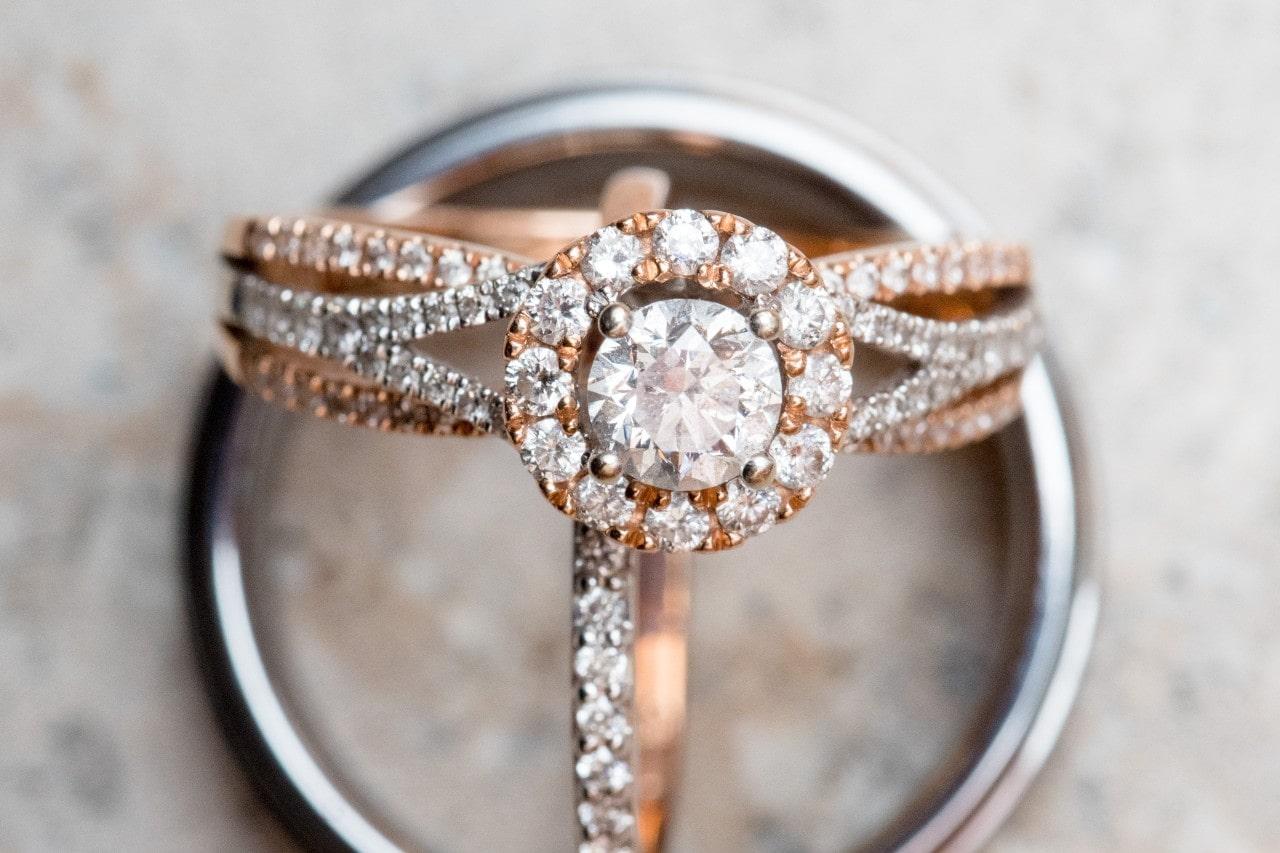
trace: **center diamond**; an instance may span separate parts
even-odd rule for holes
[[[587,389],[589,418],[598,448],[619,454],[626,475],[662,489],[693,491],[719,485],[738,475],[745,460],[765,452],[776,430],[782,404],[782,376],[773,347],[750,331],[747,319],[731,308],[706,300],[668,299],[634,309],[628,334],[603,342],[591,367]]]

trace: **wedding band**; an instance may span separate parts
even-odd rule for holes
[[[910,435],[946,419],[951,440],[918,445],[953,446],[956,436],[979,438],[1008,421],[968,405],[940,414],[1025,366],[1038,348],[1039,324],[1028,298],[1029,263],[1020,247],[985,243],[891,246],[811,261],[772,231],[726,213],[679,210],[639,213],[577,240],[544,264],[529,264],[499,251],[426,235],[325,219],[236,221],[225,247],[228,260],[241,266],[232,276],[227,318],[233,375],[270,397],[297,387],[298,366],[274,351],[253,365],[235,348],[247,339],[294,352],[349,374],[351,390],[360,382],[395,395],[389,426],[412,423],[415,403],[425,432],[443,423],[480,434],[503,428],[553,505],[571,517],[636,548],[713,551],[736,545],[802,509],[832,465],[834,451],[917,446],[888,434]],[[413,349],[419,339],[508,318],[505,393]],[[683,393],[643,395],[642,365],[660,365],[684,330],[692,330],[698,346],[730,353],[689,362],[698,383],[718,383],[718,408],[707,418],[696,413],[715,398]],[[850,369],[855,344],[912,360],[914,368],[884,388],[853,396]],[[653,327],[639,343],[623,329],[601,331],[614,313],[628,323],[633,311]],[[598,348],[586,394],[574,384],[589,342]],[[702,295],[626,304],[625,299],[688,290]],[[669,405],[685,407],[675,417],[700,423],[661,424]],[[887,304],[900,297],[916,299],[913,312]],[[392,293],[369,293],[371,286],[397,284]],[[981,296],[992,307],[980,315],[973,302]],[[969,315],[967,319],[935,319],[930,313]]]
[[[569,263],[530,264],[518,255],[386,226],[341,219],[266,219],[249,223],[227,253],[235,264],[227,316],[227,367],[247,389],[293,408],[377,428],[461,435],[505,434],[525,451],[517,420],[523,404],[509,388],[494,388],[413,347],[421,338],[493,321],[509,320],[506,358],[512,364],[526,352],[549,349],[563,373],[573,349],[585,355],[606,336],[577,345],[566,333],[552,342],[539,337],[527,297],[539,281],[572,279],[585,285],[589,297],[601,289],[581,267],[603,228],[562,253]],[[874,349],[909,360],[911,369],[885,387],[863,390],[833,411],[798,394],[780,394],[778,420],[792,414],[797,432],[813,425],[825,431],[832,448],[875,453],[941,449],[981,438],[1017,416],[1019,372],[1033,357],[1041,333],[1025,292],[1028,276],[1024,252],[1004,245],[949,243],[867,247],[813,260],[805,272],[799,250],[788,246],[784,277],[764,299],[735,300],[734,278],[699,271],[697,281],[748,322],[754,308],[778,312],[817,301],[823,306],[811,314],[825,327],[828,301],[835,307],[829,328],[808,348],[756,336],[773,347],[787,392],[815,356],[832,356],[841,370],[850,367],[841,347]],[[626,585],[635,574],[604,566],[634,558],[636,549],[713,550],[739,544],[718,512],[730,489],[711,496],[709,485],[687,503],[703,513],[710,532],[698,540],[649,530],[648,512],[666,510],[681,493],[623,474],[634,485],[621,496],[635,504],[623,526],[559,507],[593,529],[580,528],[576,579],[589,589],[602,578],[621,580],[615,604],[636,594]],[[607,227],[639,240],[645,256],[632,266],[633,290],[670,283],[652,239],[658,224],[673,216],[702,217],[719,233],[719,254],[735,236],[754,243],[765,228],[715,212],[656,211]],[[577,773],[585,788],[616,797],[623,821],[633,793],[620,763],[588,763]],[[595,631],[581,595],[574,627],[582,648],[597,649],[587,638],[600,634],[625,658],[640,641],[626,631]],[[739,488],[774,489],[780,506],[755,533],[807,503],[809,486],[792,487],[776,481],[761,487],[742,479]],[[617,478],[591,468],[601,449],[584,452],[568,483],[596,482],[616,487]],[[400,246],[411,246],[407,271],[386,268],[373,235]],[[634,833],[613,836],[587,827],[592,850],[642,843]],[[575,434],[561,399],[535,422],[551,420],[567,435]],[[603,729],[580,743],[579,761],[591,755],[590,744],[628,745]],[[613,691],[626,726],[635,684]],[[732,460],[736,484],[753,458]],[[581,303],[593,321],[609,305]],[[786,304],[775,302],[782,287],[795,285]],[[790,341],[808,341],[802,327],[792,326]],[[609,559],[594,564],[581,558],[594,550]],[[657,276],[637,269],[648,260],[657,263]],[[575,675],[580,692],[595,676]],[[576,710],[596,726],[583,700]],[[793,434],[788,423],[771,437]],[[827,455],[815,467],[830,467]]]

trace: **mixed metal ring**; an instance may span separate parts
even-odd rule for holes
[[[550,502],[576,522],[574,623],[575,767],[583,851],[651,849],[660,831],[642,827],[635,702],[640,621],[635,611],[635,569],[641,552],[717,551],[736,546],[798,513],[833,466],[836,452],[928,452],[959,446],[991,435],[1019,415],[1018,379],[1038,349],[1042,332],[1030,298],[1028,253],[1018,245],[973,241],[872,245],[812,258],[772,230],[725,211],[656,209],[633,214],[582,235],[543,261],[347,211],[327,216],[249,218],[231,222],[223,247],[231,286],[222,321],[224,366],[243,387],[286,408],[381,430],[462,436],[505,435]],[[420,342],[458,329],[505,322],[502,356],[490,366],[504,378],[497,388],[422,350]],[[855,352],[874,351],[899,364],[871,388],[859,389],[853,371]]]

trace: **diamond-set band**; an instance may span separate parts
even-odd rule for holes
[[[634,552],[581,525],[575,527],[573,623],[574,641],[573,673],[574,699],[576,813],[582,833],[580,853],[620,853],[634,849],[636,833],[635,782],[637,772],[634,747],[633,708],[635,681],[634,638],[636,627],[633,616]]]
[[[815,265],[828,288],[834,293],[842,293],[856,299],[890,302],[904,296],[918,296],[941,293],[947,294],[1026,285],[1031,277],[1030,258],[1024,246],[1007,243],[971,241],[937,244],[901,243],[869,250],[850,251],[815,259]]]
[[[338,277],[346,287],[393,285],[442,288],[459,287],[477,281],[495,280],[525,264],[521,259],[487,247],[394,227],[373,225],[325,217],[270,217],[259,219],[235,219],[226,227],[222,252],[228,259],[272,267],[290,277]]]
[[[642,775],[641,753],[653,760],[645,734],[656,729],[641,697],[658,643],[639,600],[642,551],[717,551],[764,532],[803,509],[833,464],[833,453],[929,452],[977,441],[1008,425],[1019,413],[1019,377],[1038,351],[1043,331],[1028,292],[1030,260],[1020,245],[987,242],[905,243],[865,248],[812,259],[767,228],[718,210],[655,210],[632,215],[580,237],[543,263],[480,245],[395,227],[326,216],[235,220],[222,251],[231,268],[223,315],[224,363],[240,385],[265,400],[323,418],[390,431],[458,436],[505,435],[550,502],[574,520],[573,679],[574,768],[580,853],[620,853],[652,848],[653,815],[667,807],[646,785],[672,769]],[[421,349],[437,336],[504,321],[501,388],[461,372]],[[886,386],[855,392],[854,356],[864,346],[908,363]]]
[[[864,438],[847,442],[843,449],[850,452],[893,453],[929,453],[958,448],[972,443],[1005,427],[1022,413],[1019,389],[1022,374],[1014,372],[964,397],[952,405],[919,418],[888,424]]]
[[[458,286],[391,295],[349,296],[272,283],[253,273],[233,272],[229,289],[228,322],[251,336],[306,355],[337,361],[354,373],[353,379],[363,376],[369,389],[391,391],[469,424],[483,434],[503,425],[499,392],[410,350],[409,343],[429,336],[509,318],[515,313],[541,268],[530,264],[489,280],[474,281]],[[893,387],[853,398],[851,429],[842,449],[858,451],[878,446],[866,439],[904,423],[915,423],[985,383],[1025,366],[1038,347],[1041,331],[1034,308],[1023,304],[987,317],[958,321],[935,320],[849,294],[844,291],[852,340],[934,367],[920,369]],[[891,257],[925,253],[956,258],[958,245],[969,246],[962,259],[990,253],[979,244],[951,244],[849,256],[884,263]],[[1005,252],[1017,260],[1014,269],[1027,269],[1024,252]],[[840,268],[820,258],[814,265],[820,270]],[[976,289],[978,279],[968,278],[963,286]],[[1007,275],[999,286],[1012,286]],[[975,431],[975,440],[990,432]]]

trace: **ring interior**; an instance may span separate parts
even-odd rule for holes
[[[245,443],[223,476],[236,476],[234,513],[249,612],[274,693],[283,698],[287,724],[369,828],[367,850],[383,841],[436,849],[556,849],[572,843],[568,720],[568,522],[549,512],[509,449],[497,441],[428,440],[371,434],[291,417],[247,401],[235,431]],[[690,731],[672,842],[674,849],[847,848],[906,842],[944,806],[991,743],[1011,705],[1037,615],[1037,504],[1025,435],[1013,427],[1000,437],[964,451],[927,458],[842,457],[807,513],[736,552],[699,559],[693,568]],[[590,205],[603,178],[621,165],[653,165],[673,175],[672,206],[725,208],[782,230],[886,229],[886,217],[816,174],[756,151],[719,150],[714,157],[675,139],[541,162],[527,150],[512,154],[506,171],[491,162],[439,190],[442,201],[479,204]],[[462,343],[482,356],[499,350],[478,335]]]

